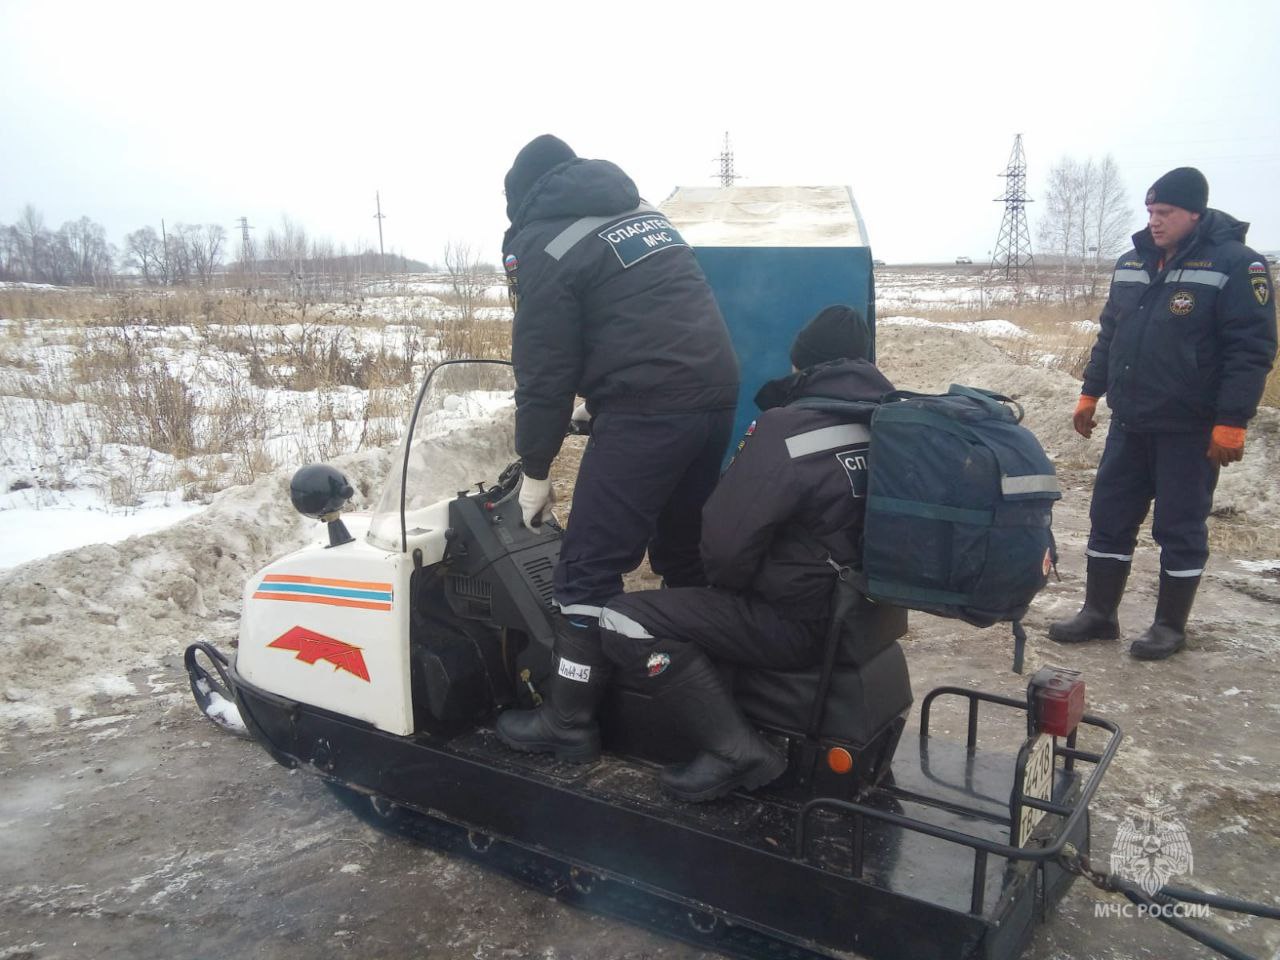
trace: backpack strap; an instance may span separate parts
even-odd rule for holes
[[[1024,415],[1024,409],[1019,403],[1006,395],[980,388],[957,384],[951,384],[946,394],[931,394],[905,390],[895,390],[885,394],[883,398],[884,403],[915,399],[929,399],[948,396],[960,396],[976,401],[993,416],[1003,419],[1012,413],[1015,422],[1020,423]]]
[[[845,619],[854,608],[858,600],[857,572],[836,562],[828,555],[827,562],[837,575],[833,590],[833,600],[824,648],[823,658],[817,694],[811,709],[809,724],[806,733],[809,741],[815,741],[818,737],[832,678],[839,643]]]
[[[1019,675],[1023,674],[1025,649],[1027,637],[1020,619],[1011,621],[1014,643],[1014,649],[1012,669],[1014,673]]]
[[[998,408],[1007,405],[1012,406],[1015,419],[1020,424],[1024,416],[1024,410],[1022,406],[1011,398],[1005,395],[979,388],[956,384],[951,384],[948,393],[951,395],[968,397],[981,403],[985,406]],[[1003,416],[1005,410],[1001,409],[998,415]]]
[[[867,422],[881,404],[875,401],[855,401],[821,397],[804,397],[787,404],[789,408],[810,409],[830,413],[862,422]]]

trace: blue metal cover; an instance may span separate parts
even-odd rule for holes
[[[868,320],[874,340],[874,286],[871,251],[853,196],[845,187],[733,187],[725,188],[678,188],[663,205],[664,212],[694,249],[724,315],[741,367],[741,385],[730,454],[757,413],[753,398],[763,383],[790,372],[789,346],[799,329],[824,307],[839,303],[857,308]]]

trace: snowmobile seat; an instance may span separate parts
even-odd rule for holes
[[[816,664],[807,669],[783,671],[720,663],[716,664],[744,714],[790,755],[790,770],[769,789],[799,796],[827,795],[847,798],[856,787],[875,783],[887,772],[913,700],[905,657],[897,639],[906,634],[906,610],[873,602],[858,594],[850,612],[843,619],[823,713],[814,737],[809,735],[813,711],[822,689],[823,664]],[[664,764],[687,761],[695,751],[686,731],[639,686],[616,680],[607,691],[600,718],[606,749],[618,754]],[[852,776],[838,776],[826,771],[826,750],[836,747],[852,758]]]
[[[861,745],[869,743],[910,709],[912,696],[906,660],[898,639],[906,633],[907,617],[903,608],[874,603],[860,594],[852,611],[843,619],[826,706],[817,732],[820,737]],[[805,731],[821,687],[822,664],[817,664],[805,670],[786,671],[740,666],[733,671],[732,684],[735,698],[743,711],[758,724],[784,731]]]

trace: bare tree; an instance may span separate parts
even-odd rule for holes
[[[1070,294],[1069,271],[1072,251],[1078,240],[1082,187],[1081,169],[1073,158],[1063,157],[1050,170],[1044,197],[1044,215],[1039,224],[1039,239],[1042,246],[1061,259],[1062,276],[1061,281],[1063,300],[1067,300]]]
[[[1093,210],[1094,278],[1098,276],[1103,263],[1118,255],[1126,247],[1129,236],[1134,226],[1134,215],[1116,164],[1112,155],[1106,154],[1097,170],[1096,181],[1096,199]]]
[[[56,246],[59,258],[63,263],[63,270],[70,281],[80,285],[103,286],[110,282],[115,253],[111,245],[107,243],[103,226],[83,216],[79,220],[65,222],[58,232]]]
[[[1131,213],[1114,159],[1109,154],[1099,163],[1090,158],[1081,163],[1070,157],[1063,157],[1050,170],[1038,233],[1040,242],[1047,251],[1062,259],[1061,283],[1063,300],[1067,300],[1082,290],[1090,299],[1097,294],[1097,278],[1104,259],[1119,253],[1131,222]],[[1073,282],[1071,274],[1073,266],[1077,275]]]
[[[13,227],[0,224],[0,280],[18,280],[20,276],[20,259],[18,251],[17,233]]]
[[[444,264],[455,301],[460,308],[462,320],[468,322],[474,319],[476,307],[482,302],[487,285],[487,272],[490,268],[478,258],[468,241],[448,241],[444,250]]]
[[[271,262],[273,269],[278,272],[288,272],[296,277],[302,275],[308,256],[308,239],[305,229],[292,221],[286,216],[282,216],[279,230],[273,227],[269,229],[263,244],[263,254],[265,259]]]
[[[164,235],[164,253],[166,261],[167,282],[172,285],[189,285],[193,275],[192,253],[188,241],[188,235],[192,227],[182,223],[177,223]]]
[[[187,247],[192,273],[201,283],[207,286],[211,281],[213,274],[221,264],[222,250],[226,240],[226,233],[222,225],[212,224],[181,226],[182,236]]]
[[[25,279],[35,282],[45,282],[49,281],[52,238],[45,226],[42,214],[31,204],[26,204],[17,222],[13,227],[17,255],[21,273]]]
[[[154,228],[146,226],[127,235],[125,239],[125,265],[139,274],[145,283],[152,285],[166,285],[168,281],[164,244]]]

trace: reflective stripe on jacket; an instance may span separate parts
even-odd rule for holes
[[[1208,210],[1196,230],[1161,270],[1161,252],[1146,229],[1133,236],[1135,247],[1117,261],[1109,297],[1100,317],[1101,329],[1084,373],[1083,394],[1105,396],[1118,425],[1131,430],[1161,432],[1199,430],[1218,424],[1243,427],[1253,418],[1276,352],[1276,318],[1271,279],[1265,260],[1242,242],[1249,226],[1217,210]]]

